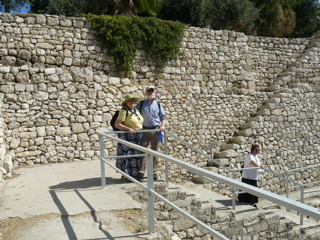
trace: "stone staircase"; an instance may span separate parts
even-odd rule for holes
[[[303,226],[299,225],[299,218],[296,214],[290,213],[270,205],[264,206],[258,204],[258,209],[248,205],[237,203],[235,211],[232,209],[231,200],[229,197],[215,193],[205,188],[200,184],[187,183],[176,185],[171,184],[169,189],[164,181],[155,183],[155,190],[162,195],[181,208],[185,210],[198,219],[211,226],[216,230],[230,239],[300,239],[319,239],[320,233],[320,225],[316,222],[306,218]],[[163,239],[214,239],[201,228],[169,206],[163,202],[156,199],[155,208],[155,217],[158,221],[157,224],[163,224],[170,228],[170,234],[176,236],[173,238],[168,237]],[[137,187],[133,187],[128,192],[133,198],[143,204],[147,203],[147,195],[145,191]]]
[[[282,99],[289,97],[291,93],[289,89],[300,87],[308,88],[307,84],[318,82],[320,82],[320,77],[309,79],[308,71],[317,71],[318,73],[320,67],[316,60],[319,58],[320,46],[320,33],[312,38],[304,51],[298,59],[284,70],[274,81],[273,84],[266,88],[266,91],[274,93],[264,103],[251,118],[248,118],[245,124],[241,125],[238,132],[235,137],[230,138],[226,143],[221,145],[220,150],[214,154],[215,160],[219,161],[223,166],[234,168],[240,168],[241,165],[244,159],[238,158],[240,156],[245,156],[245,152],[247,151],[249,139],[255,136],[255,128],[259,128],[259,123],[263,121],[263,116],[276,115],[280,114],[281,109],[277,108]]]

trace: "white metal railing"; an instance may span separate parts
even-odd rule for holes
[[[319,192],[320,190],[320,189],[315,189],[306,191],[305,188],[306,186],[313,185],[319,183],[320,183],[320,181],[318,181],[302,184],[297,183],[293,181],[290,181],[289,176],[290,173],[297,171],[309,169],[313,169],[319,167],[320,167],[320,164],[315,164],[317,165],[313,165],[305,167],[287,170],[286,173],[286,197],[289,198],[289,193],[291,188],[292,189],[300,187],[300,202],[303,203],[304,203],[304,199],[305,195],[306,194],[314,192]],[[303,214],[300,214],[300,223],[303,224]],[[289,181],[290,182],[296,185],[294,185],[290,187],[289,185]]]
[[[153,156],[157,157],[166,161],[166,167],[168,162],[173,163],[185,169],[198,175],[214,181],[220,182],[234,189],[238,189],[270,201],[295,211],[300,212],[300,214],[307,215],[315,219],[320,220],[320,213],[318,209],[270,192],[263,189],[257,188],[239,181],[210,171],[196,166],[192,164],[156,151],[131,143],[113,136],[110,134],[125,132],[127,131],[120,131],[118,132],[98,132],[99,136],[100,145],[101,175],[102,187],[105,187],[105,163],[111,166],[106,160],[111,157],[106,157],[104,151],[104,138],[118,142],[127,145],[143,152],[147,155],[147,186],[130,177],[113,166],[112,167],[122,174],[148,191],[148,213],[149,231],[150,233],[154,232],[154,197],[157,197],[171,206],[195,223],[207,230],[211,234],[219,239],[227,239],[227,238],[194,217],[169,201],[154,191],[152,167],[153,163]],[[136,132],[158,131],[160,130],[140,130]],[[167,131],[164,131],[165,136]],[[166,136],[163,140],[166,141]],[[164,142],[165,146],[166,142]]]
[[[119,172],[126,177],[143,188],[148,191],[148,223],[149,233],[154,233],[154,197],[156,197],[163,201],[184,216],[198,225],[205,229],[214,236],[219,239],[227,240],[228,238],[216,231],[206,224],[196,218],[184,210],[174,204],[164,197],[158,193],[154,191],[153,168],[153,156],[155,156],[168,161],[171,157],[161,153],[161,157],[159,152],[134,144],[110,135],[116,133],[127,133],[127,131],[117,131],[115,132],[98,132],[99,136],[100,148],[101,170],[101,178],[102,188],[106,188],[105,164],[107,164],[114,169]],[[118,158],[118,156],[108,156],[107,158],[104,153],[104,137],[116,141],[134,148],[146,153],[147,154],[131,155],[129,156],[147,156],[147,186],[141,183],[135,179],[131,177],[124,172],[117,168],[107,161],[108,159],[113,158]],[[158,132],[161,130],[139,130],[138,132]],[[165,146],[166,149],[166,142],[164,142]],[[126,156],[119,156],[122,158]],[[165,158],[162,156],[166,156]],[[163,138],[166,139],[166,137]]]
[[[212,162],[223,169],[227,172],[231,172],[233,180],[237,178],[236,177],[235,173],[241,171],[249,169],[261,169],[259,168],[247,168],[235,169],[231,169],[228,167],[226,167],[218,161],[214,160],[212,154],[210,156],[202,152],[180,138],[171,133],[166,131],[168,135],[172,137],[181,143],[187,146],[196,152],[203,156],[207,158]],[[230,189],[214,181],[196,173],[191,171],[192,174],[197,175],[210,182],[232,193],[232,206],[235,211],[236,201],[236,195],[245,193],[244,191],[238,192],[237,192],[235,188]],[[264,172],[267,172],[281,179],[285,182],[287,187],[288,187],[289,182],[297,186],[294,187],[297,187],[304,188],[305,186],[313,184],[318,182],[316,182],[308,184],[300,184],[294,181],[290,180],[286,173],[286,177],[283,176],[269,169],[264,169]],[[300,214],[300,224],[303,225],[303,214]],[[320,166],[320,164],[308,167],[309,168],[313,168],[319,166]],[[315,190],[311,191],[304,191],[304,193],[308,193],[317,191],[318,190]],[[303,193],[301,193],[301,201],[303,204],[303,197],[304,199]],[[167,178],[168,173],[166,167],[166,177],[168,183],[168,176]],[[165,153],[167,153],[167,149],[165,149]],[[195,160],[193,164],[197,164]],[[288,193],[288,189],[286,192]],[[302,189],[301,192],[303,191]]]

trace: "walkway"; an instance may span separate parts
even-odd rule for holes
[[[137,202],[126,193],[126,189],[136,186],[132,183],[125,183],[119,180],[120,175],[110,168],[106,167],[107,185],[106,189],[101,189],[100,174],[100,161],[84,161],[28,167],[22,167],[14,170],[14,178],[0,184],[0,240],[24,240],[28,239],[41,240],[111,239],[141,239],[150,237],[147,233],[147,218],[146,213]],[[231,201],[229,197],[214,193],[198,184],[188,183],[181,185],[170,184],[169,188],[181,187],[189,194],[194,194],[203,202],[210,202],[222,210],[231,209]],[[298,224],[300,219],[297,215],[281,211],[269,202],[261,200],[258,206],[269,211],[274,211],[294,221]],[[236,211],[248,211],[248,214],[256,208],[250,206],[237,203]],[[306,226],[315,225],[313,221],[306,219]],[[292,198],[298,193],[291,193]]]
[[[135,215],[144,215],[139,205],[124,190],[133,183],[124,183],[119,180],[120,175],[113,170],[107,168],[107,189],[101,189],[100,170],[100,161],[86,161],[44,165],[32,167],[22,167],[14,170],[14,178],[0,184],[0,240],[24,240],[29,239],[42,240],[109,239],[134,239],[138,234],[134,231],[141,231],[141,217]],[[129,217],[131,222],[124,223]]]

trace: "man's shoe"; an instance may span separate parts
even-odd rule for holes
[[[158,175],[157,174],[153,174],[153,178],[155,181],[158,180]]]

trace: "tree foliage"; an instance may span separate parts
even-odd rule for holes
[[[130,15],[137,14],[151,16],[156,14],[160,7],[160,0],[34,0],[34,2],[32,5],[32,11],[36,13],[45,13],[58,15],[73,16],[80,16],[83,14],[92,14],[101,15],[105,14],[110,15]]]
[[[259,19],[256,23],[258,30],[258,34],[266,36],[286,37],[291,36],[310,36],[316,30],[319,25],[317,16],[319,13],[316,8],[317,0],[250,0],[254,2],[256,7],[260,9],[260,15]]]
[[[204,25],[203,18],[204,18],[203,14],[202,3],[203,0],[163,0],[162,3],[161,8],[157,16],[159,18],[166,20],[178,21],[197,27],[203,27]]]
[[[317,9],[319,5],[317,0],[301,0],[293,9],[296,14],[296,26],[294,30],[291,35],[291,37],[307,37],[318,31],[320,31],[320,13]]]
[[[258,16],[259,12],[257,8],[255,8],[254,4],[248,0],[203,0],[202,6],[204,10],[205,16],[205,21],[206,25],[213,29],[224,29],[237,31],[241,31],[247,33],[253,33],[254,29],[254,23]]]
[[[123,15],[130,16],[134,15],[143,16],[156,16],[160,19],[178,21],[197,27],[208,27],[214,29],[223,29],[246,32],[245,34],[279,37],[309,37],[315,32],[320,30],[320,18],[317,6],[319,5],[318,0],[28,0],[33,2],[32,8],[32,12],[72,16],[80,16],[84,14],[107,15]],[[13,7],[12,3],[21,3],[29,1],[27,0],[0,0],[0,4],[8,6],[7,11]]]
[[[5,10],[3,11],[6,13],[10,13],[12,11],[17,10],[25,5],[29,3],[29,0],[0,0],[0,7]]]

